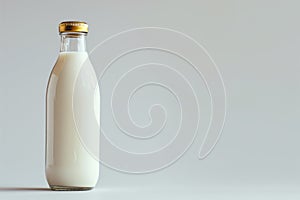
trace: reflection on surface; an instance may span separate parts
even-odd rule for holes
[[[50,188],[34,187],[0,187],[0,191],[50,191]]]

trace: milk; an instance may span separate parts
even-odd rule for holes
[[[99,163],[97,159],[97,154],[99,149],[91,153],[88,148],[80,138],[86,134],[92,135],[92,139],[98,146],[99,144],[100,104],[100,100],[99,89],[96,76],[92,66],[89,60],[87,52],[61,52],[50,76],[47,89],[46,106],[46,175],[48,183],[52,189],[75,190],[82,188],[87,189],[93,188],[97,182],[99,174]],[[97,128],[92,120],[85,120],[93,118],[97,123]],[[93,116],[91,116],[90,110],[94,111]],[[76,114],[80,110],[80,115]],[[80,129],[84,126],[84,130]]]

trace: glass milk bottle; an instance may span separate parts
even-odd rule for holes
[[[47,88],[46,103],[46,177],[49,185],[52,190],[89,190],[96,186],[99,173],[99,164],[98,160],[99,142],[100,100],[99,89],[96,75],[89,59],[86,49],[86,38],[88,31],[88,26],[85,22],[71,21],[59,23],[59,31],[61,38],[60,52],[56,63],[51,72]],[[88,140],[93,141],[93,154],[89,150],[89,145],[84,142],[88,135]],[[94,122],[97,122],[98,126],[95,126]]]

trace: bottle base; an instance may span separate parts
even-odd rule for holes
[[[93,189],[93,187],[85,187],[69,186],[64,186],[54,185],[50,185],[50,189],[54,191],[87,191]]]

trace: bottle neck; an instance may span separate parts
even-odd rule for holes
[[[61,33],[61,41],[60,52],[86,52],[86,33],[74,33],[68,32],[66,33]]]

